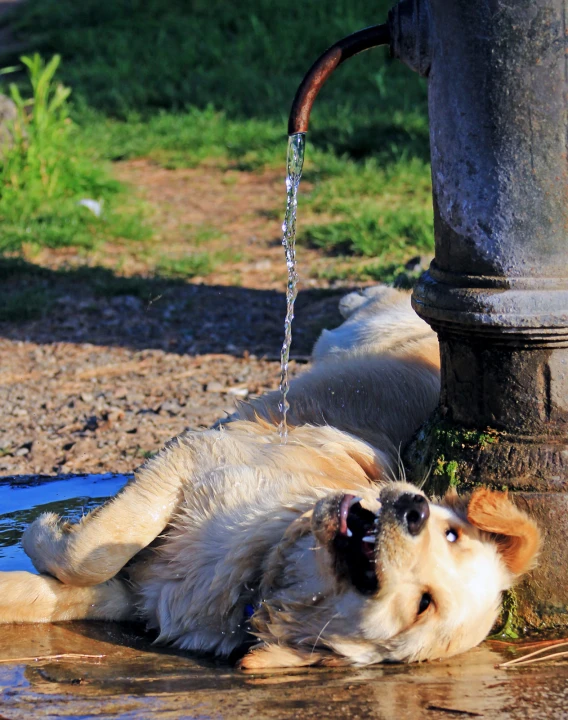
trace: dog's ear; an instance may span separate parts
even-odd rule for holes
[[[467,507],[467,518],[470,523],[481,530],[495,535],[498,549],[505,565],[514,576],[519,576],[533,567],[541,544],[541,536],[537,525],[527,514],[515,506],[508,496],[507,492],[493,491],[487,488],[478,488],[472,494]]]
[[[378,450],[371,453],[364,451],[360,448],[347,448],[347,453],[351,459],[355,461],[362,469],[364,473],[371,482],[378,483],[385,480],[386,470],[389,467],[389,461],[385,453]]]

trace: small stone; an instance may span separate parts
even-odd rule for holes
[[[249,396],[249,391],[247,387],[241,386],[235,386],[227,390],[227,393],[236,397],[245,398]]]
[[[108,413],[108,419],[111,423],[116,422],[124,418],[125,414],[123,410],[119,408],[115,407],[110,407]]]
[[[206,386],[206,391],[209,392],[216,393],[220,393],[227,392],[227,390],[220,382],[214,381],[209,383]]]
[[[166,412],[172,416],[178,415],[181,409],[179,403],[174,400],[170,400],[163,403],[160,408],[160,412]]]
[[[90,416],[86,421],[84,428],[84,430],[96,431],[98,427],[98,421],[96,416]]]
[[[80,396],[82,401],[86,403],[92,403],[94,400],[94,395],[90,393],[86,392],[83,392]]]
[[[126,310],[134,312],[137,312],[141,310],[143,306],[142,300],[136,296],[130,295],[123,295],[114,298],[110,301],[111,305],[116,308],[120,310]]]
[[[265,259],[255,263],[253,267],[254,267],[255,270],[263,271],[271,269],[272,265],[272,261],[269,259]]]

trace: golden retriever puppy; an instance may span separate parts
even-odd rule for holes
[[[536,524],[502,493],[479,488],[471,497],[450,496],[438,503],[431,502],[414,486],[391,480],[400,449],[436,405],[439,381],[436,338],[411,312],[408,296],[386,288],[372,294],[348,296],[343,305],[347,323],[318,341],[314,367],[294,381],[290,392],[292,428],[284,445],[276,428],[278,395],[271,394],[239,409],[240,418],[215,431],[189,432],[171,441],[117,496],[73,526],[52,514],[41,515],[26,531],[22,543],[41,575],[19,572],[0,574],[0,622],[40,622],[82,619],[130,620],[136,617],[158,632],[158,641],[185,649],[227,656],[246,645],[253,646],[241,661],[244,668],[422,660],[448,656],[471,648],[486,636],[498,615],[501,593],[533,564],[541,542]],[[358,326],[351,336],[344,328]],[[364,335],[367,321],[374,330]]]

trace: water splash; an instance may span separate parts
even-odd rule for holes
[[[298,274],[296,268],[296,225],[297,197],[302,171],[305,147],[305,133],[290,135],[288,143],[286,184],[287,192],[287,200],[284,221],[282,226],[283,234],[282,242],[285,252],[288,275],[286,297],[287,307],[284,328],[284,339],[281,352],[281,369],[280,388],[281,398],[279,405],[281,416],[279,431],[282,443],[286,443],[288,434],[287,415],[290,406],[287,400],[287,396],[289,389],[289,358],[292,339],[292,323],[294,316],[294,306],[297,295]]]

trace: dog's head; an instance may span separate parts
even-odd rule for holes
[[[243,659],[244,668],[352,663],[362,665],[386,660],[409,662],[450,656],[473,647],[485,638],[497,618],[502,592],[533,565],[540,546],[540,534],[534,522],[511,502],[506,493],[481,488],[465,499],[450,494],[439,504],[430,503],[416,487],[403,483],[393,483],[383,488],[378,498],[336,494],[321,499],[313,510],[294,523],[280,545],[273,550],[266,565],[261,606],[253,618],[253,629],[264,642]]]

